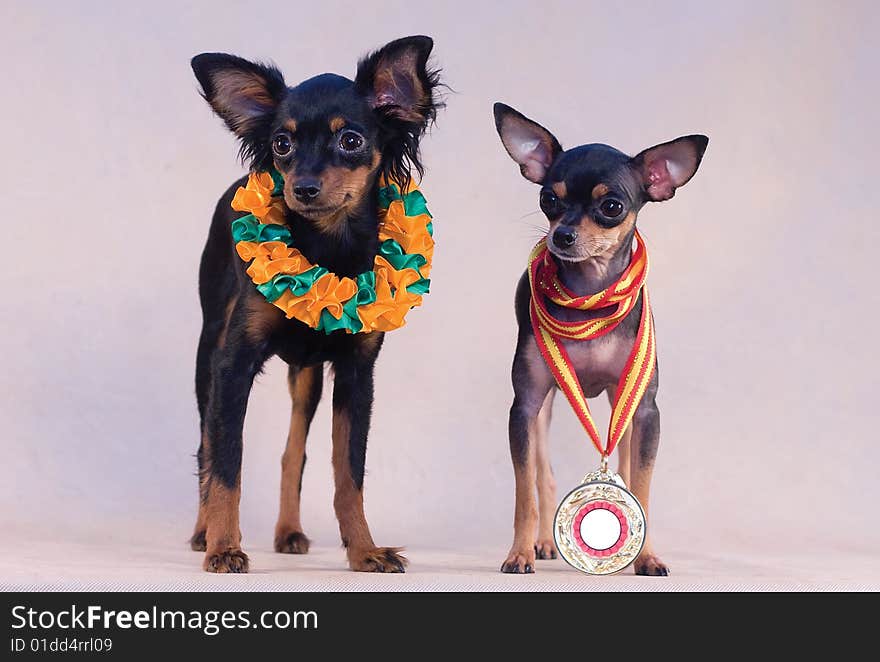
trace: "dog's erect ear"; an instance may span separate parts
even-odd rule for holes
[[[428,68],[427,62],[433,46],[433,40],[425,36],[412,36],[393,41],[359,62],[355,80],[356,90],[367,100],[379,122],[382,139],[382,171],[386,177],[396,182],[404,189],[408,187],[414,170],[421,176],[424,170],[420,155],[419,142],[427,127],[436,117],[437,110],[444,105],[435,92],[440,84],[438,70]]]
[[[202,88],[204,97],[215,111],[239,138],[248,139],[255,129],[271,117],[286,91],[286,86],[280,71],[275,67],[252,62],[236,56],[220,53],[204,53],[194,57],[191,62],[194,73]]]
[[[355,81],[357,90],[367,99],[369,104],[384,115],[424,128],[435,117],[438,104],[433,93],[438,84],[438,72],[428,69],[427,62],[433,46],[433,40],[426,36],[412,36],[392,41],[359,62]]]
[[[649,148],[633,158],[632,163],[642,180],[647,197],[652,201],[664,201],[673,197],[677,188],[687,183],[697,171],[709,141],[708,137],[701,135],[689,135]]]
[[[520,165],[521,174],[532,182],[540,184],[544,181],[546,174],[556,157],[562,150],[560,143],[548,130],[505,104],[494,103],[494,113],[496,128],[506,150],[513,160]]]

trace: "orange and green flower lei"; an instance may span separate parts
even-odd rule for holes
[[[251,262],[246,271],[265,299],[285,312],[286,318],[295,319],[327,334],[340,330],[351,333],[394,330],[404,325],[407,312],[422,303],[422,295],[429,292],[429,276],[434,245],[432,221],[422,194],[415,188],[403,193],[396,184],[381,180],[378,193],[380,246],[372,270],[358,274],[355,278],[339,277],[325,268],[311,263],[294,245],[294,239],[285,221],[285,205],[282,192],[283,180],[279,172],[274,170],[250,175],[246,186],[238,189],[232,202],[232,209],[250,213],[232,222],[231,230],[238,255],[246,262]]]

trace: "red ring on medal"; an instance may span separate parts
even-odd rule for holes
[[[573,521],[572,528],[573,538],[580,549],[591,556],[599,558],[609,557],[617,553],[624,545],[629,537],[629,528],[627,519],[621,508],[611,502],[600,500],[588,502],[579,510]],[[618,519],[620,526],[620,533],[617,540],[611,547],[601,550],[593,548],[583,540],[580,530],[581,524],[586,515],[595,510],[606,510],[612,513]]]

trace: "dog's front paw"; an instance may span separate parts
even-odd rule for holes
[[[211,554],[206,554],[203,566],[205,571],[213,573],[247,573],[249,569],[249,560],[247,555],[239,549],[229,549],[222,552]]]
[[[404,573],[408,560],[400,554],[402,548],[380,547],[372,549],[349,551],[349,565],[352,570],[362,572],[391,573]]]
[[[280,534],[276,536],[274,543],[274,548],[277,553],[296,554],[305,554],[309,551],[310,545],[310,540],[300,531]]]
[[[534,573],[535,559],[535,548],[526,551],[512,550],[504,562],[501,567],[501,572],[508,574],[530,574]]]
[[[552,539],[544,539],[536,541],[535,550],[536,558],[540,560],[550,560],[558,558],[555,543]]]
[[[201,530],[194,533],[189,542],[191,547],[192,551],[197,551],[202,552],[206,551],[206,530]]]
[[[635,574],[647,576],[666,576],[670,575],[670,571],[667,565],[656,555],[652,553],[642,554],[635,560]]]

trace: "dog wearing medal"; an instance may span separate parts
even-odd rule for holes
[[[635,227],[638,213],[646,203],[668,200],[696,174],[709,140],[703,135],[690,135],[646,149],[633,158],[608,145],[590,144],[564,150],[557,139],[546,129],[505,104],[494,105],[495,125],[505,148],[526,179],[540,186],[539,205],[549,222],[548,232],[531,253],[528,269],[518,283],[515,300],[518,336],[512,370],[514,397],[509,420],[509,441],[515,476],[514,542],[500,570],[505,573],[533,573],[536,559],[556,559],[556,549],[573,567],[590,574],[611,574],[634,562],[636,575],[667,576],[670,570],[655,552],[647,532],[647,511],[650,483],[660,435],[659,414],[655,399],[658,387],[653,321],[647,288],[648,256],[645,243]],[[555,390],[562,390],[600,455],[600,469],[587,475],[557,506],[554,480],[548,456],[548,431]],[[613,406],[607,441],[603,443],[586,401],[605,392]],[[619,452],[618,473],[608,470],[608,457],[616,447]]]
[[[373,373],[385,332],[401,327],[409,310],[420,304],[429,287],[433,225],[421,194],[412,183],[414,173],[423,174],[418,142],[442,105],[437,94],[439,74],[427,65],[434,42],[422,35],[391,42],[359,62],[354,80],[326,73],[289,88],[277,68],[225,54],[207,53],[193,57],[192,67],[208,103],[241,142],[241,156],[252,172],[229,188],[218,202],[200,265],[199,284],[203,323],[198,349],[195,381],[200,421],[198,517],[190,543],[193,550],[205,552],[203,568],[210,573],[247,573],[249,561],[242,549],[239,522],[243,423],[251,386],[266,360],[277,354],[289,365],[288,381],[292,404],[289,433],[282,461],[280,512],[275,531],[274,548],[278,553],[303,554],[310,548],[300,522],[300,493],[307,434],[322,392],[325,363],[334,373],[332,438],[335,487],[334,506],[350,569],[371,572],[403,572],[406,561],[398,548],[376,546],[365,518],[362,495],[367,441],[374,395]]]

